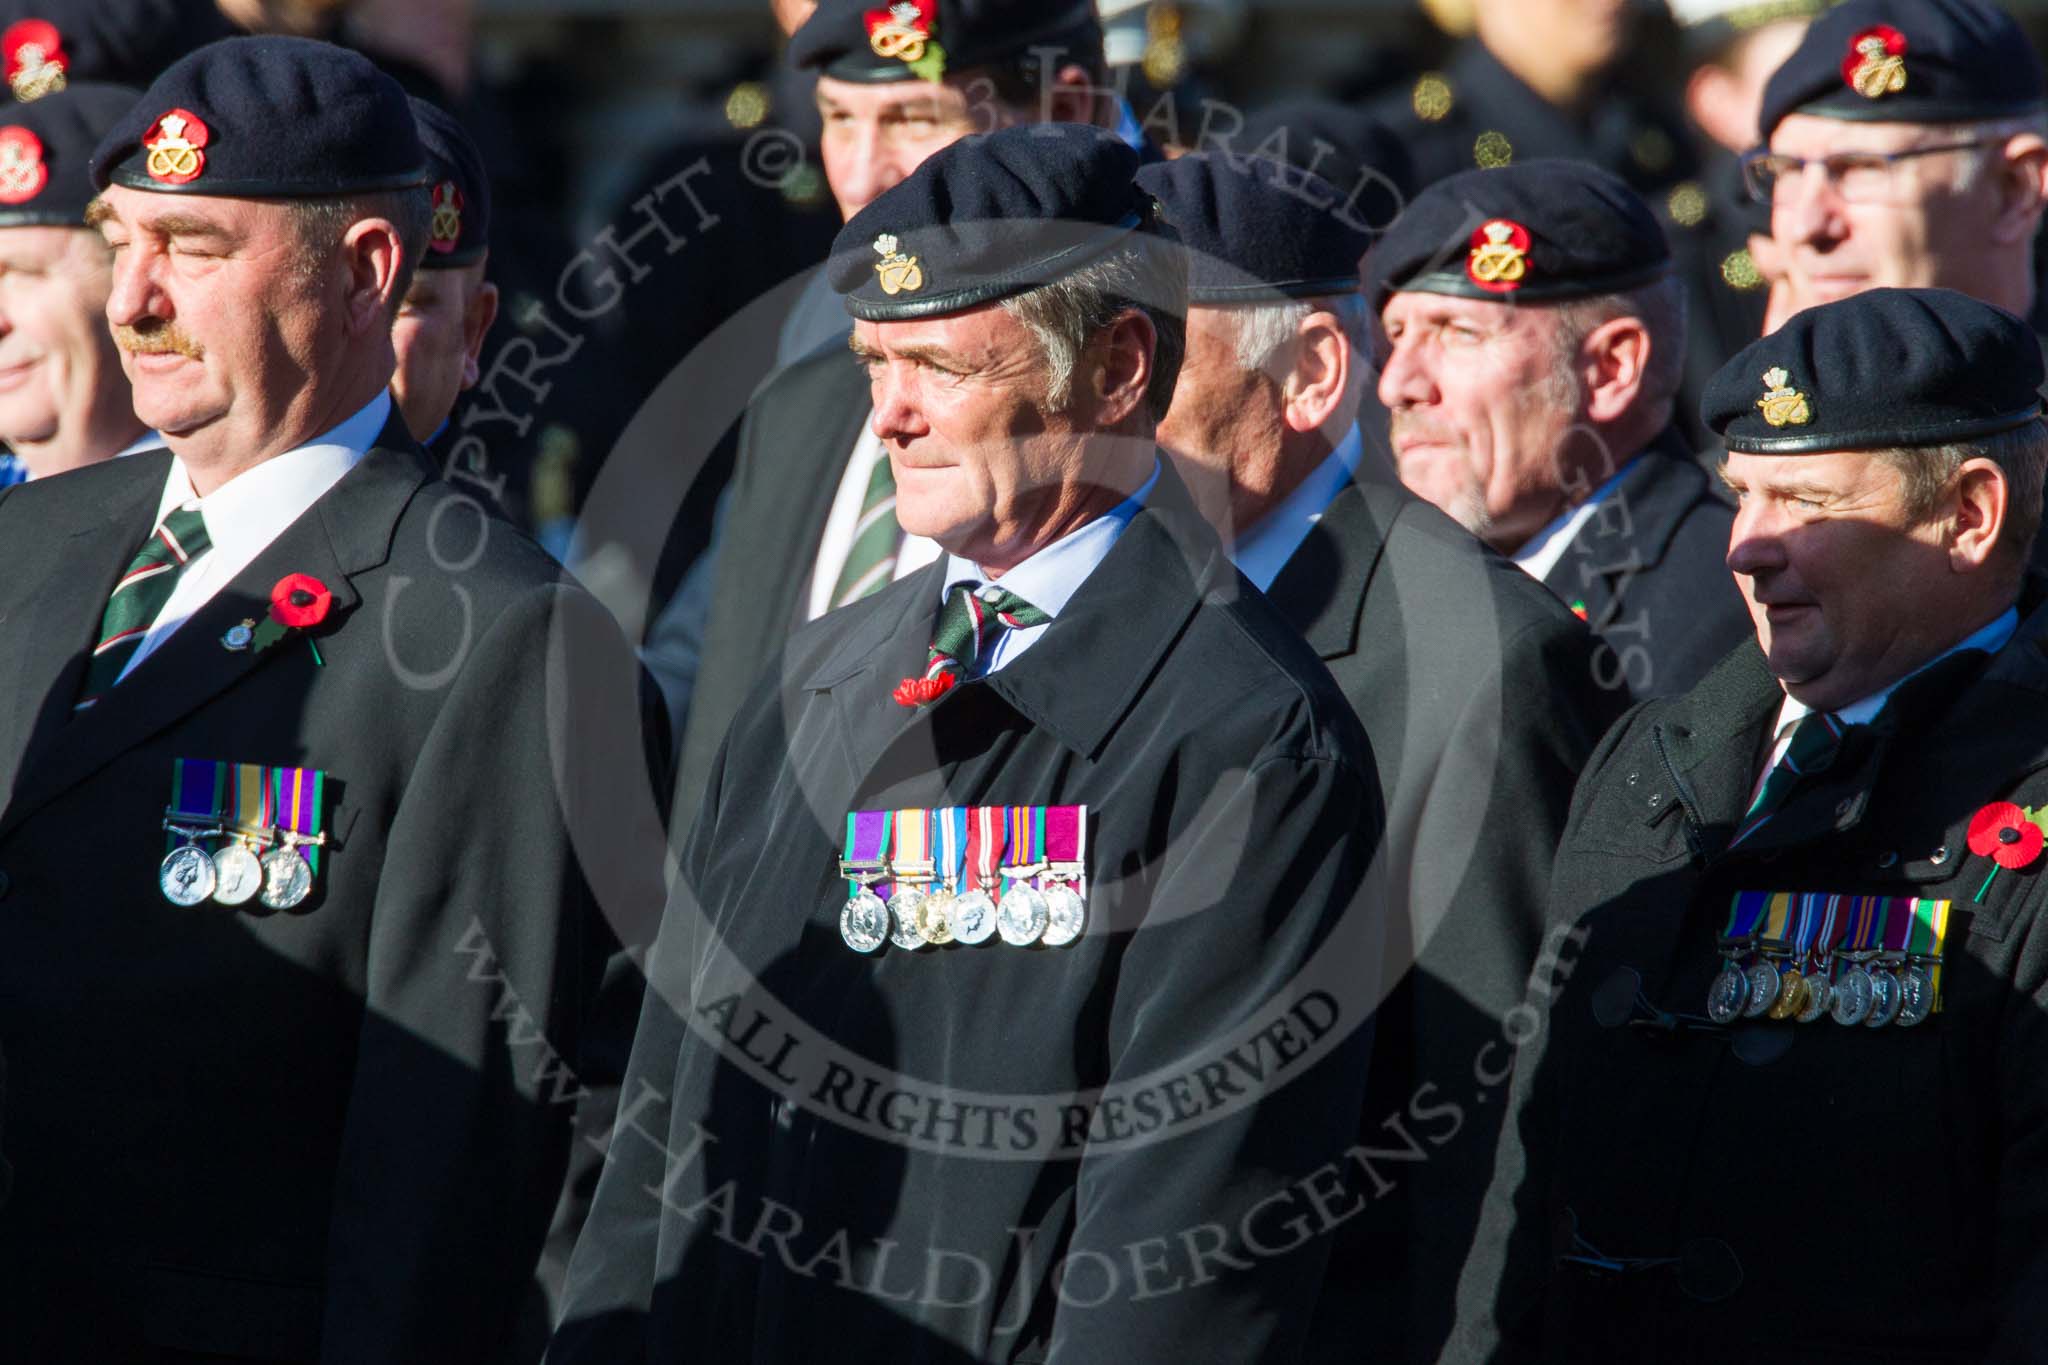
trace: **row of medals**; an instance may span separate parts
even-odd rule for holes
[[[872,953],[886,941],[908,951],[954,944],[981,945],[996,937],[1007,945],[1063,947],[1079,939],[1085,926],[1085,902],[1074,884],[1082,874],[1079,866],[1040,864],[1001,869],[1009,884],[997,898],[993,882],[960,895],[947,886],[931,890],[926,882],[898,879],[919,874],[881,864],[853,864],[841,861],[841,875],[862,888],[846,902],[840,913],[840,930],[846,945],[861,953]],[[895,891],[886,902],[871,888],[874,882],[896,880]],[[1050,884],[1041,890],[1027,880],[1042,873]]]
[[[1730,955],[1709,991],[1708,1015],[1716,1024],[1727,1024],[1738,1018],[1765,1018],[1810,1023],[1827,1016],[1843,1027],[1912,1027],[1924,1022],[1932,1013],[1936,1001],[1931,959],[1867,951],[1835,955],[1849,965],[1833,979],[1820,970],[1805,972],[1771,961],[1758,962],[1745,969]]]
[[[165,857],[160,868],[160,889],[169,903],[190,908],[210,899],[222,905],[239,906],[259,897],[263,905],[279,910],[291,910],[306,900],[312,888],[312,872],[298,849],[299,844],[320,842],[319,836],[308,838],[293,831],[235,832],[220,848],[210,852],[196,841],[225,834],[221,826],[198,826],[166,821],[166,829],[188,840]]]

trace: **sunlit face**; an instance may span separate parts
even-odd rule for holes
[[[1780,246],[1792,312],[1878,287],[1951,287],[1974,293],[1999,207],[1994,177],[1980,174],[1968,190],[1955,188],[1970,159],[1987,153],[1964,150],[1939,152],[1894,163],[1883,175],[1883,189],[1874,202],[1864,192],[1848,197],[1816,167],[1778,189],[1772,206],[1772,235]],[[1773,152],[1809,160],[1845,153],[1887,153],[1967,141],[1967,130],[1953,126],[1855,122],[1794,113],[1780,121],[1769,142]]]
[[[1389,441],[1403,483],[1499,550],[1512,553],[1561,511],[1566,499],[1560,452],[1577,416],[1578,395],[1561,384],[1556,350],[1559,322],[1553,309],[1416,292],[1396,292],[1383,309],[1382,324],[1391,347],[1381,371],[1377,395],[1390,414]]]
[[[1284,421],[1281,387],[1268,373],[1242,366],[1237,345],[1241,309],[1195,305],[1186,317],[1186,351],[1169,410],[1157,433],[1160,445],[1172,456],[1204,511],[1219,521],[1237,489],[1239,505],[1264,505],[1271,499],[1279,470]]]
[[[950,79],[938,84],[919,79],[873,83],[853,82],[820,75],[816,97],[823,124],[821,156],[828,184],[844,218],[849,218],[906,177],[928,157],[961,138],[1026,121],[1027,114],[1002,104],[978,88],[971,95],[966,84]]]
[[[320,370],[320,356],[338,346],[329,281],[306,266],[298,229],[287,207],[279,203],[195,195],[154,193],[114,185],[102,194],[94,217],[115,258],[106,313],[131,383],[134,412],[146,424],[172,437],[204,436],[218,445],[261,450],[288,407]]]
[[[888,454],[897,485],[896,515],[905,532],[931,538],[951,552],[984,564],[1002,564],[1033,539],[1086,479],[1087,424],[1075,412],[1049,410],[1040,345],[1025,327],[995,303],[942,317],[881,323],[857,321],[851,344],[868,369],[874,410],[871,421]]]
[[[1939,519],[1914,523],[1907,517],[1902,476],[1888,461],[1862,452],[1772,456],[1730,453],[1722,470],[1739,502],[1726,560],[1747,603],[1770,668],[1794,697],[1818,709],[1835,709],[1876,693],[1940,651],[1955,630],[1950,599],[1929,590],[1949,577],[1949,563]]]
[[[19,444],[54,441],[65,422],[83,422],[103,403],[126,405],[126,385],[104,315],[111,284],[110,262],[105,246],[93,232],[74,227],[24,226],[0,229],[0,439]]]
[[[484,279],[486,264],[480,261],[469,266],[418,269],[400,308],[392,335],[398,363],[390,386],[409,431],[416,440],[426,441],[449,416],[460,393],[477,383],[482,346],[497,309],[498,289]]]

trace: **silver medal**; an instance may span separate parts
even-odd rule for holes
[[[258,856],[246,845],[237,841],[231,841],[215,852],[212,859],[216,875],[216,885],[212,893],[213,899],[219,903],[232,906],[244,904],[257,895],[265,880],[265,870]]]
[[[214,893],[217,877],[213,859],[204,849],[195,844],[188,843],[173,850],[163,861],[160,868],[160,889],[170,903],[183,907],[199,905]]]
[[[916,887],[899,884],[889,903],[889,939],[898,948],[914,951],[927,947],[927,941],[917,931],[917,921],[927,894]]]
[[[1836,983],[1831,1008],[1832,1017],[1839,1026],[1852,1027],[1862,1023],[1869,1013],[1873,1002],[1873,988],[1869,973],[1861,966],[1853,966],[1846,971]]]
[[[1776,965],[1769,963],[1758,963],[1748,970],[1749,993],[1742,1010],[1745,1017],[1763,1017],[1776,1002],[1782,989],[1782,980]]]
[[[1797,1021],[1802,1024],[1816,1022],[1828,1014],[1832,1003],[1833,987],[1826,977],[1817,971],[1807,977],[1808,994],[1805,1004],[1796,1017]]]
[[[868,887],[863,888],[846,902],[840,914],[840,933],[848,946],[859,952],[870,953],[878,949],[889,935],[889,913],[887,905]]]
[[[1924,1022],[1931,1015],[1935,1001],[1935,994],[1931,971],[1924,965],[1916,964],[1909,968],[1901,982],[1902,1000],[1896,1023],[1899,1027],[1912,1027]]]
[[[1049,913],[1045,897],[1026,881],[1012,880],[1004,890],[997,912],[997,931],[1005,943],[1014,946],[1029,946],[1041,940],[1049,921]]]
[[[997,910],[994,902],[985,891],[975,890],[960,896],[952,905],[952,921],[955,938],[958,942],[972,946],[987,942],[997,931]]]
[[[1881,968],[1871,972],[1872,1002],[1868,1017],[1864,1021],[1864,1027],[1880,1028],[1891,1024],[1898,1016],[1903,1004],[1903,991],[1898,979],[1890,970]]]
[[[312,874],[304,858],[292,847],[286,846],[271,850],[261,858],[265,881],[260,896],[262,904],[274,909],[291,910],[303,902],[312,890]]]
[[[1726,1025],[1739,1017],[1750,991],[1748,977],[1734,961],[1730,959],[1716,977],[1710,989],[1707,1005],[1708,1015],[1715,1024]]]
[[[1079,938],[1085,926],[1086,913],[1084,900],[1072,885],[1057,882],[1043,893],[1048,915],[1047,924],[1041,939],[1046,945],[1056,947],[1066,946]]]

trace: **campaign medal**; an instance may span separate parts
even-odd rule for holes
[[[166,808],[164,829],[174,838],[158,871],[160,891],[171,904],[188,908],[206,901],[216,890],[218,875],[212,856],[201,841],[219,836],[227,765],[215,761],[175,759],[171,804]]]
[[[1716,977],[1709,992],[1707,1008],[1709,1017],[1715,1024],[1726,1025],[1739,1017],[1748,998],[1749,986],[1747,975],[1731,955],[1724,963],[1723,969]]]
[[[267,769],[258,764],[233,765],[226,787],[225,843],[212,855],[217,879],[212,899],[221,904],[235,907],[246,903],[258,894],[267,877],[260,855],[269,842],[274,820],[272,813],[272,787]]]
[[[320,850],[327,838],[321,830],[324,795],[324,770],[280,768],[270,771],[271,800],[279,845],[261,857],[264,876],[260,902],[271,909],[290,911],[301,905],[311,895]]]
[[[1738,892],[1731,901],[1729,916],[1717,946],[1725,963],[1709,989],[1707,1004],[1709,1018],[1717,1024],[1725,1025],[1742,1016],[1750,999],[1751,987],[1745,960],[1756,947],[1769,898],[1764,892]]]
[[[1874,994],[1872,977],[1862,964],[1863,954],[1849,954],[1844,957],[1851,965],[1839,976],[1831,1003],[1832,1017],[1837,1024],[1847,1028],[1862,1024],[1872,1009]]]
[[[938,941],[924,936],[919,927],[920,921],[925,918],[933,867],[929,857],[929,811],[905,809],[894,813],[894,846],[890,861],[890,874],[895,887],[890,899],[890,941],[898,948],[914,952]]]
[[[889,936],[889,909],[873,887],[886,876],[886,863],[882,855],[887,846],[890,832],[890,813],[873,811],[848,813],[845,855],[840,864],[840,875],[849,882],[849,897],[838,916],[842,939],[858,953],[875,952]]]
[[[1880,1028],[1891,1024],[1898,1016],[1903,1004],[1903,992],[1899,979],[1888,966],[1880,965],[1870,970],[1872,1004],[1869,1013],[1863,1022],[1866,1028]]]
[[[968,816],[967,808],[953,807],[931,811],[931,839],[935,869],[934,887],[926,902],[924,913],[916,925],[921,936],[936,946],[951,944],[957,936],[955,913],[965,869]]]
[[[1059,806],[1046,809],[1044,819],[1046,870],[1040,881],[1048,916],[1042,940],[1047,946],[1064,947],[1080,938],[1086,925],[1086,806]]]
[[[985,943],[997,933],[997,906],[992,892],[997,886],[996,870],[1002,854],[1005,831],[998,807],[982,806],[966,810],[966,838],[964,842],[964,864],[972,885],[952,904],[953,931],[958,942],[973,946]]]
[[[1049,923],[1049,910],[1045,898],[1030,881],[1045,870],[1043,855],[1044,838],[1043,807],[1004,807],[1009,828],[1010,854],[1014,861],[1000,869],[1005,882],[997,912],[997,930],[1004,942],[1012,946],[1029,946],[1040,941]]]
[[[1757,944],[1760,958],[1747,969],[1749,991],[1742,1009],[1743,1016],[1749,1018],[1765,1018],[1782,997],[1785,982],[1777,961],[1785,956],[1786,925],[1794,897],[1786,893],[1770,893],[1761,897],[1763,904],[1763,921],[1758,931]]]

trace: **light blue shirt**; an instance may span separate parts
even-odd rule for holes
[[[940,598],[942,606],[956,584],[986,585],[1009,591],[1055,619],[1104,559],[1146,501],[1160,476],[1157,461],[1151,474],[1136,491],[1110,511],[1048,545],[1003,574],[1000,580],[992,580],[973,562],[949,553]],[[969,670],[969,676],[982,676],[1008,665],[1034,644],[1049,626],[1005,630],[986,657]]]
[[[1240,536],[1231,550],[1231,559],[1242,574],[1263,593],[1269,591],[1273,582],[1335,498],[1352,482],[1362,455],[1362,437],[1355,423],[1343,441],[1305,480]]]

